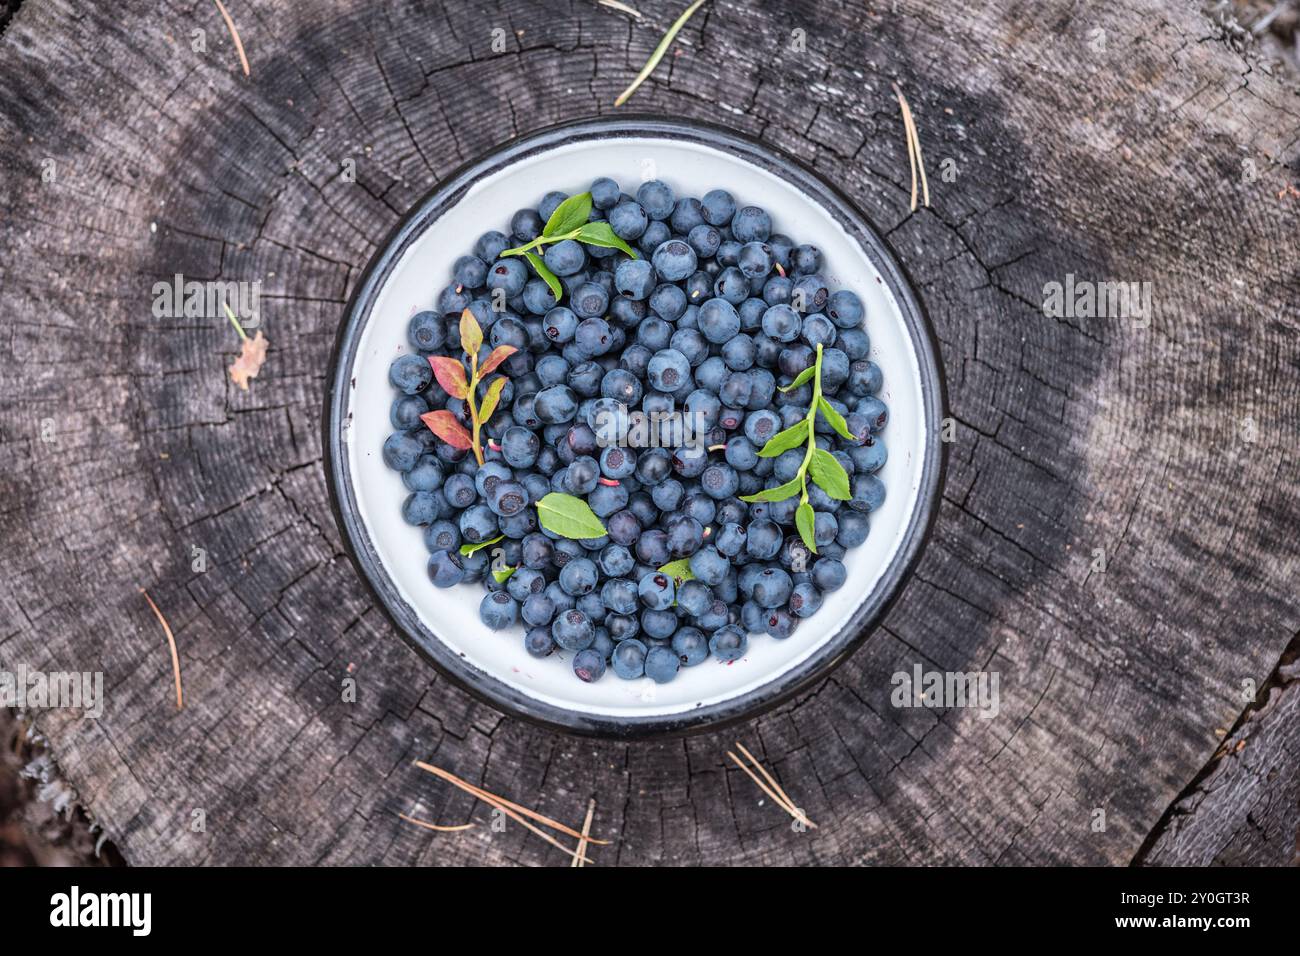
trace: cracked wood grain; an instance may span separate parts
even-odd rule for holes
[[[642,22],[581,2],[340,2],[324,12],[279,0],[244,5],[237,17],[254,69],[244,78],[212,5],[126,0],[109,11],[64,0],[27,0],[0,42],[2,284],[8,308],[0,333],[0,666],[104,670],[109,693],[102,720],[49,711],[38,721],[65,773],[131,863],[563,864],[565,856],[517,827],[428,835],[397,817],[485,823],[472,797],[432,785],[410,763],[421,758],[557,819],[578,820],[594,797],[602,864],[1128,863],[1223,741],[1213,734],[1239,717],[1241,681],[1264,682],[1300,623],[1294,595],[1300,494],[1295,455],[1300,389],[1293,199],[1278,194],[1293,177],[1300,123],[1289,91],[1182,3],[1131,0],[1090,8],[1044,0],[1028,20],[1011,5],[972,10],[911,2],[782,4],[716,0],[704,6],[633,102],[636,109],[725,123],[797,155],[848,194],[889,238],[937,329],[957,429],[939,521],[918,571],[871,640],[817,689],[744,727],[680,741],[627,745],[570,739],[508,719],[449,685],[408,651],[355,577],[328,512],[319,437],[326,363],[347,294],[401,212],[460,164],[502,141],[561,120],[607,112],[675,13],[644,0]],[[1242,780],[1201,795],[1145,859],[1279,862],[1296,761],[1248,764],[1255,754],[1294,755],[1293,689],[1246,726]],[[239,347],[225,320],[153,320],[150,286],[179,272],[197,279],[262,280],[270,358],[247,394],[223,374]],[[997,669],[1003,681],[1000,716],[891,707],[891,676],[918,663],[942,670]],[[1153,282],[1153,324],[1044,317],[1043,285],[1066,277]],[[798,797],[820,830],[797,834],[724,755],[738,736]],[[925,144],[933,206],[913,213],[891,82],[905,89]],[[136,588],[145,583],[169,616],[185,667],[186,710],[167,707],[171,670]],[[1191,820],[1232,839],[1180,839]],[[189,49],[193,28],[207,29],[208,53]],[[191,547],[208,551],[208,570],[191,571]],[[806,30],[807,51],[791,50],[793,28]],[[506,31],[507,53],[491,50],[496,27]]]

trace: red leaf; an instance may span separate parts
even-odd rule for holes
[[[468,384],[465,370],[461,362],[457,359],[445,356],[431,355],[428,360],[440,386],[451,396],[463,400],[468,396]]]
[[[495,347],[488,357],[479,371],[480,377],[484,377],[493,371],[503,362],[517,351],[516,347],[507,345]]]
[[[420,416],[421,420],[442,440],[453,447],[463,450],[469,450],[472,446],[470,435],[466,430],[456,419],[452,412],[445,410],[438,410],[426,413]]]

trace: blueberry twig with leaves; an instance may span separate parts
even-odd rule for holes
[[[481,403],[477,399],[477,389],[486,377],[518,350],[514,346],[502,345],[492,350],[480,367],[478,355],[483,343],[482,329],[468,307],[461,313],[459,329],[461,346],[469,362],[468,378],[464,362],[451,356],[429,356],[429,361],[439,385],[452,397],[464,401],[470,414],[472,433],[466,430],[451,410],[436,410],[424,414],[419,417],[440,439],[458,449],[472,450],[479,465],[483,465],[484,461],[480,438],[481,427],[495,412],[507,379],[500,375],[490,383]]]
[[[558,304],[563,295],[563,287],[559,279],[546,265],[540,253],[546,245],[552,245],[571,239],[589,245],[608,248],[617,248],[635,259],[638,255],[624,240],[615,234],[609,223],[604,221],[588,222],[592,207],[592,198],[589,191],[567,198],[555,209],[538,237],[523,245],[501,251],[501,257],[523,255],[537,274],[548,284]]]
[[[789,392],[812,381],[812,397],[806,416],[794,425],[773,436],[757,454],[761,457],[775,457],[806,442],[804,458],[795,477],[784,484],[742,497],[745,502],[777,502],[801,493],[801,500],[795,514],[796,527],[805,545],[814,553],[818,553],[814,536],[815,513],[809,501],[807,479],[810,472],[815,484],[836,500],[851,499],[848,474],[831,452],[816,446],[816,417],[819,412],[836,433],[851,442],[857,440],[838,411],[833,408],[822,393],[821,377],[823,348],[819,343],[814,364],[800,373],[790,384],[781,388],[781,392]]]

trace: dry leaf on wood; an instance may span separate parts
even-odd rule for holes
[[[259,329],[253,338],[243,338],[241,352],[238,358],[229,368],[231,379],[243,390],[248,391],[248,380],[257,376],[265,360],[269,342]]]

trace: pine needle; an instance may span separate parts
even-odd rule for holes
[[[589,837],[590,829],[596,805],[593,797],[589,802],[580,840],[570,867],[583,868],[586,848],[590,841]]]
[[[448,826],[435,824],[421,820],[399,813],[398,817],[405,821],[426,829],[438,832],[458,832],[474,828],[475,824],[471,823],[459,825],[454,825]]]
[[[249,63],[240,36],[230,15],[221,0],[214,0],[226,24],[231,35],[241,62],[242,69],[245,76],[251,75]]]
[[[761,779],[732,752],[727,750],[727,756],[779,807],[797,821],[811,829],[818,828],[790,799],[766,770],[742,744],[736,745],[771,784],[771,788]]]
[[[615,0],[597,0],[598,4],[627,14],[638,20],[642,18],[640,12],[628,5]]]
[[[177,709],[183,709],[183,700],[180,667],[177,647],[172,630],[156,604],[144,588],[139,588],[160,623],[168,640],[173,667]]]
[[[530,823],[524,816],[530,817],[552,828],[581,840],[583,834],[533,811],[481,789],[442,769],[420,761],[414,761],[416,766],[449,782],[501,811],[534,834],[571,857],[592,863],[582,852],[565,846],[549,834]],[[589,843],[604,843],[608,841],[599,841],[588,838]]]
[[[924,206],[930,207],[928,184],[918,133],[910,107],[897,84],[891,84],[899,102],[905,129],[905,133],[911,170],[911,212],[917,209],[918,168],[923,197]]]
[[[672,43],[680,29],[694,13],[706,0],[695,0],[668,30],[640,72],[630,85],[614,102],[615,107],[623,105],[628,99],[653,72]]]

